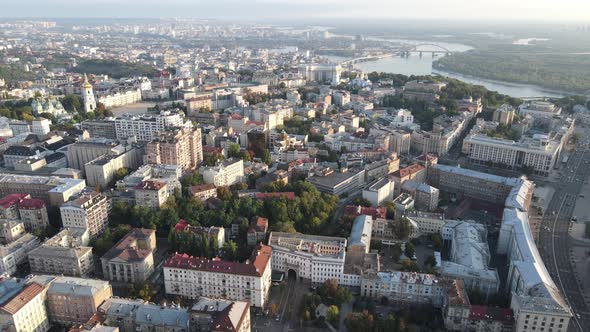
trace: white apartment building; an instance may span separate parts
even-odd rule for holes
[[[2,291],[0,291],[0,328],[4,331],[25,332],[44,332],[49,330],[50,325],[45,305],[45,288],[40,284],[33,282],[29,284],[20,283],[14,280],[3,280],[0,284]]]
[[[366,275],[361,278],[361,295],[366,297],[379,298],[386,297],[392,302],[396,303],[421,304],[425,304],[432,305],[436,307],[442,307],[449,285],[450,280],[444,278],[440,278],[434,275],[411,272],[397,272],[385,272],[371,273]]]
[[[183,113],[180,111],[162,111],[156,115],[137,115],[127,114],[114,118],[116,135],[117,139],[126,139],[130,137],[136,137],[138,141],[147,142],[154,139],[156,133],[170,127],[188,127],[192,126],[190,122],[185,122]]]
[[[394,188],[394,183],[387,178],[388,177],[376,181],[366,189],[363,189],[362,196],[365,199],[369,200],[373,206],[377,206],[382,205],[387,202],[391,202],[393,199]]]
[[[44,136],[50,132],[50,128],[51,122],[49,119],[41,118],[32,121],[31,125],[31,129],[32,133],[37,135],[40,136]]]
[[[93,191],[82,194],[76,198],[63,204],[60,208],[61,216],[63,227],[88,230],[89,235],[92,239],[103,233],[108,223],[108,208],[109,203],[107,197],[101,193]]]
[[[142,99],[142,94],[140,88],[125,91],[117,92],[111,94],[103,95],[98,97],[98,103],[102,103],[106,108],[110,108],[117,107],[140,102]]]
[[[410,111],[406,109],[399,109],[394,111],[391,115],[389,126],[395,128],[404,128],[415,129],[413,128],[420,129],[414,122],[414,117]]]
[[[239,183],[241,182],[244,176],[244,167],[242,159],[229,158],[218,165],[212,167],[204,166],[199,169],[199,173],[203,175],[204,183],[213,184],[217,187],[222,186],[228,186]]]
[[[345,238],[310,235],[294,233],[271,232],[268,242],[273,249],[272,269],[278,271],[284,272],[287,276],[294,275],[297,277],[308,279],[315,284],[320,284],[329,279],[336,279],[343,283],[347,240]]]
[[[319,82],[324,82],[328,81],[336,84],[340,81],[340,77],[342,69],[339,65],[303,65],[299,67],[299,71],[305,79],[306,81]]]
[[[498,253],[507,255],[509,262],[507,288],[511,295],[511,307],[514,311],[516,331],[530,332],[539,331],[544,328],[548,331],[560,332],[567,331],[570,320],[573,316],[571,309],[552,279],[542,260],[535,244],[529,224],[527,212],[513,208],[505,208],[497,248]]]
[[[40,245],[39,239],[35,236],[27,232],[26,234],[14,241],[6,245],[0,245],[0,273],[6,273],[11,275],[17,272],[18,265],[26,262],[27,260],[28,253]]]
[[[152,209],[159,209],[167,201],[170,196],[170,191],[168,190],[168,186],[167,182],[154,180],[145,180],[140,183],[134,188],[134,192],[135,204],[142,207],[146,207]]]
[[[524,116],[529,115],[536,119],[551,118],[561,114],[562,108],[550,102],[535,100],[531,100],[533,101],[528,101],[522,104],[518,107],[518,111],[520,115]]]
[[[177,295],[192,299],[196,299],[202,296],[249,302],[255,307],[264,307],[268,298],[271,285],[271,256],[273,251],[271,247],[260,244],[254,251],[249,263],[242,263],[222,261],[218,258],[211,259],[190,256],[186,254],[175,254],[164,263],[164,279],[166,294]]]

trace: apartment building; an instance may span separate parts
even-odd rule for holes
[[[136,103],[141,101],[142,96],[140,88],[136,89],[133,89],[125,91],[118,91],[114,93],[102,95],[98,97],[98,103],[102,103],[106,108],[110,108],[122,106]]]
[[[34,249],[28,253],[28,260],[32,273],[60,275],[79,277],[83,277],[87,276],[94,271],[94,257],[92,253],[92,247],[86,246],[88,239],[82,239],[89,233],[85,232],[76,232],[69,229],[64,229],[48,240],[47,240],[40,246]]]
[[[216,298],[211,298],[201,297],[193,305],[189,312],[190,321],[189,326],[191,332],[204,331],[224,331],[247,332],[251,332],[250,305],[247,301],[233,301]]]
[[[9,275],[16,273],[19,265],[24,264],[27,260],[28,253],[40,245],[39,239],[35,236],[29,233],[26,233],[21,237],[6,245],[0,245],[0,273],[6,273]]]
[[[390,174],[390,178],[393,183],[394,189],[394,195],[399,195],[402,191],[402,185],[407,181],[412,180],[418,183],[425,182],[427,174],[427,169],[423,165],[419,164],[412,164],[408,166],[400,169]]]
[[[176,110],[172,111],[162,111],[158,114],[140,115],[136,115],[128,114],[116,117],[114,120],[117,139],[126,139],[130,137],[136,137],[137,140],[141,142],[148,142],[153,140],[157,133],[162,131],[170,127],[191,127],[190,121],[185,123],[183,112],[181,111]]]
[[[5,279],[0,282],[0,327],[3,331],[16,332],[24,331],[29,332],[45,332],[49,330],[50,326],[44,301],[45,288],[41,285],[37,283],[24,284],[13,279]]]
[[[189,332],[189,317],[187,308],[172,307],[174,306],[165,307],[140,300],[136,300],[117,298],[111,298],[106,300],[99,306],[98,311],[99,315],[104,318],[104,324],[110,326],[118,327],[120,332],[154,331],[159,332]]]
[[[63,204],[60,208],[62,223],[63,227],[78,229],[87,229],[91,238],[94,238],[103,233],[108,224],[108,217],[109,203],[107,198],[103,193],[93,191],[83,193],[71,200]]]
[[[532,100],[524,103],[519,106],[518,109],[519,114],[523,116],[530,115],[534,118],[539,119],[548,118],[552,118],[561,114],[562,108],[550,102],[537,100]]]
[[[256,217],[256,218],[250,225],[247,231],[247,241],[248,245],[253,246],[260,242],[265,240],[268,229],[268,219],[260,217]]]
[[[81,324],[85,323],[96,314],[100,305],[106,300],[112,298],[112,288],[108,281],[93,279],[66,277],[57,277],[51,281],[47,289],[46,298],[46,306],[49,318],[53,322],[65,325]]]
[[[139,206],[148,208],[153,209],[159,209],[162,205],[166,203],[170,195],[168,188],[168,184],[166,182],[154,180],[145,180],[140,183],[134,188],[135,204]]]
[[[114,140],[117,138],[114,119],[112,118],[105,118],[107,119],[95,120],[86,120],[81,123],[81,129],[88,131],[91,137],[99,137]]]
[[[30,194],[9,194],[0,200],[0,217],[3,219],[18,220],[22,222],[26,230],[30,232],[40,227],[43,228],[49,224],[48,216],[45,202],[40,199],[31,198]]]
[[[369,273],[361,277],[361,295],[379,299],[383,297],[387,298],[393,303],[397,303],[409,305],[431,305],[438,308],[443,307],[447,293],[449,288],[460,287],[464,298],[463,301],[469,304],[466,293],[461,284],[455,284],[452,279],[441,277],[435,275],[412,272],[385,272]]]
[[[106,254],[101,257],[101,264],[104,277],[112,281],[131,283],[139,283],[144,281],[154,272],[154,262],[153,253],[156,248],[156,239],[154,230],[135,228],[109,250]]]
[[[96,187],[97,186],[102,189],[106,189],[112,185],[117,171],[122,168],[131,169],[136,169],[142,164],[141,151],[139,147],[131,145],[121,145],[108,154],[103,155],[85,164],[84,167],[86,178],[88,186]]]
[[[31,176],[0,173],[0,196],[4,196],[17,193],[22,194],[30,194],[32,198],[42,199],[45,203],[51,206],[58,206],[69,200],[69,198],[81,192],[86,186],[85,180],[79,179],[62,178],[54,176]]]
[[[155,139],[148,143],[145,148],[144,163],[149,164],[161,164],[176,165],[180,167],[184,170],[191,170],[196,168],[203,159],[201,135],[200,127],[196,129],[188,128],[182,128],[159,132],[155,135]]]
[[[180,296],[192,299],[196,299],[202,296],[249,302],[255,307],[264,307],[268,299],[271,283],[271,257],[272,251],[271,247],[259,244],[255,249],[248,263],[242,263],[222,261],[218,258],[210,259],[199,257],[195,257],[185,254],[176,254],[170,257],[164,264],[164,279],[166,294]]]
[[[199,173],[203,175],[204,181],[209,184],[213,184],[218,187],[221,186],[230,186],[241,182],[244,176],[244,165],[241,159],[230,158],[222,162],[218,165],[211,167],[204,166],[199,169]]]

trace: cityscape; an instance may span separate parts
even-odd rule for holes
[[[112,12],[103,8],[114,3],[100,0],[86,4],[59,0],[62,12],[42,1],[9,2],[0,16],[0,331],[15,332],[165,332],[248,332],[297,331],[382,332],[461,331],[484,332],[590,332],[590,18],[572,14],[562,22],[543,20],[557,14],[523,0],[521,22],[514,12],[498,25],[506,1],[465,4],[465,9],[426,14],[420,4],[409,4],[396,13],[392,5],[376,0],[367,1],[367,8],[347,0],[292,3],[278,0],[192,4],[179,0],[166,4],[131,0]],[[461,21],[462,12],[478,7],[489,10],[481,22]],[[584,12],[588,5],[565,0],[564,7]]]

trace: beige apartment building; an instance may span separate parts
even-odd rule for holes
[[[156,243],[155,230],[135,228],[129,233],[114,246],[101,258],[101,262],[104,278],[113,281],[129,283],[137,283],[145,281],[154,271],[154,262],[153,253],[156,248]]]
[[[33,273],[61,275],[80,277],[86,276],[94,270],[94,257],[92,253],[92,247],[81,245],[80,240],[74,237],[72,233],[69,229],[64,229],[53,237],[49,239],[39,247],[28,253],[29,264]]]
[[[0,285],[3,289],[7,290],[0,299],[0,330],[14,332],[44,332],[49,330],[50,326],[44,301],[44,295],[45,289],[42,285],[33,282],[27,285],[22,284],[12,279],[2,281]]]
[[[60,208],[61,216],[63,227],[67,227],[75,229],[87,229],[91,238],[93,238],[103,233],[108,223],[108,199],[104,194],[94,191],[81,194],[76,198],[64,204]]]
[[[178,165],[184,170],[188,170],[195,169],[203,159],[201,136],[200,129],[187,128],[167,130],[159,132],[151,142],[145,146],[144,164],[161,164]]]
[[[65,325],[86,323],[97,311],[98,307],[106,300],[112,297],[112,288],[108,281],[93,279],[66,277],[57,277],[48,287],[46,298],[46,305],[49,317],[52,322],[63,324]]]

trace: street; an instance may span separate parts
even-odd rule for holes
[[[564,295],[567,303],[572,309],[574,315],[569,325],[569,331],[590,331],[590,314],[573,265],[571,254],[575,243],[569,234],[574,210],[578,196],[589,174],[590,152],[580,146],[571,152],[567,164],[560,171],[560,178],[555,186],[556,190],[547,208],[541,227],[539,237],[539,250],[543,260],[551,276]],[[589,136],[585,133],[581,139],[582,143],[589,141]]]

